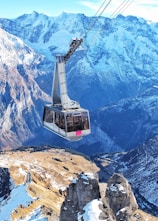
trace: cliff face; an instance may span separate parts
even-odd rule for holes
[[[82,173],[78,177],[75,181],[72,182],[67,190],[67,194],[65,200],[62,205],[60,215],[60,221],[90,221],[94,220],[97,221],[101,220],[112,221],[136,221],[153,220],[157,219],[146,219],[142,211],[138,210],[138,205],[128,182],[123,176],[119,174],[115,174],[108,180],[105,194],[101,199],[99,186],[98,179]]]
[[[138,205],[135,198],[130,186],[127,180],[121,175],[116,173],[112,175],[105,186],[104,184],[104,190],[105,194],[101,197],[101,185],[98,181],[99,178],[91,177],[87,174],[81,173],[83,174],[78,175],[77,179],[71,183],[67,189],[66,198],[62,205],[60,213],[60,221],[101,221],[99,220],[114,221],[157,221],[157,218],[149,215],[138,209]]]
[[[86,204],[94,199],[96,199],[100,198],[100,194],[99,189],[98,180],[88,174],[80,173],[82,174],[78,175],[78,178],[73,180],[74,181],[70,184],[68,189],[67,190],[67,195],[65,200],[63,204],[62,204],[60,216],[60,221],[65,221],[76,220],[79,212],[83,213],[83,209]]]
[[[96,174],[98,173],[99,169],[96,165],[86,158],[82,156],[63,149],[61,149],[44,146],[45,147],[39,147],[21,148],[15,151],[0,152],[0,220],[15,221],[27,220],[28,221],[38,220],[55,221],[83,221],[98,221],[102,220],[111,221],[158,221],[158,218],[150,216],[150,215],[138,209],[137,203],[129,185],[126,179],[121,175],[115,174],[105,183],[99,183],[99,180]]]
[[[8,168],[0,168],[0,201],[1,201],[7,198],[9,195],[11,191],[12,185],[11,186],[12,180],[11,182],[10,174]]]
[[[138,207],[137,203],[130,186],[127,180],[122,176],[118,174],[114,174],[109,180],[107,185],[106,194],[105,196],[107,199],[108,204],[112,211],[114,216],[117,221],[124,220],[128,221],[133,220],[133,214],[138,208]]]
[[[66,189],[72,181],[74,177],[74,180],[83,170],[90,174],[92,167],[95,174],[98,169],[93,163],[82,156],[70,153],[64,149],[51,148],[44,146],[46,147],[39,147],[21,148],[21,150],[3,152],[0,152],[0,220],[15,221],[25,220],[30,221],[35,220],[59,221],[60,209],[65,198],[65,193]]]

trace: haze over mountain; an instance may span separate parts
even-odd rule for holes
[[[125,149],[129,149],[136,146],[157,133],[157,123],[158,117],[156,112],[157,106],[157,88],[152,87],[158,84],[157,71],[158,73],[158,64],[157,59],[158,51],[157,47],[158,43],[158,27],[157,23],[149,23],[143,19],[130,16],[124,17],[120,15],[116,18],[110,19],[101,16],[89,31],[90,25],[97,19],[94,17],[87,17],[82,14],[71,14],[63,13],[57,17],[51,17],[35,12],[31,14],[26,14],[14,19],[0,19],[1,27],[1,31],[7,35],[9,40],[1,34],[1,39],[3,50],[2,61],[2,67],[1,100],[2,116],[1,118],[3,135],[2,140],[2,147],[7,146],[14,147],[25,143],[30,144],[34,143],[39,144],[47,142],[47,144],[65,145],[90,154],[96,152],[95,147],[97,143],[97,152],[109,151]],[[55,55],[59,53],[66,53],[70,42],[72,38],[85,36],[81,49],[77,51],[67,63],[67,73],[68,91],[71,98],[80,102],[82,106],[94,112],[91,114],[92,130],[92,134],[80,142],[76,143],[68,143],[42,128],[42,119],[43,103],[51,101],[51,91],[52,77],[55,59]],[[21,87],[17,78],[21,78],[22,85],[20,93],[18,88]],[[3,56],[7,59],[7,53],[11,57],[10,61],[4,59]],[[13,49],[11,54],[9,51],[12,44]],[[32,57],[26,63],[26,58],[30,56]],[[17,99],[19,92],[21,96],[21,100]],[[9,66],[14,66],[14,69],[10,69]],[[130,119],[130,124],[127,123],[127,119]]]

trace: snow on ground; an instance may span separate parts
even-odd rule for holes
[[[111,184],[109,188],[110,188],[111,191],[115,192],[119,191],[123,193],[126,193],[124,187],[120,184]]]
[[[81,175],[81,178],[85,180],[94,179],[95,179],[94,174],[95,173],[85,173]]]
[[[27,206],[33,199],[28,195],[27,190],[27,185],[17,185],[12,191],[9,197],[1,204],[0,205],[0,220],[4,220],[11,221],[11,216],[10,216],[13,210],[14,210],[20,205]]]
[[[102,221],[99,218],[99,216],[101,212],[101,210],[99,208],[99,204],[103,203],[96,199],[94,200],[93,200],[90,202],[84,207],[85,213],[82,215],[79,214],[78,217],[78,221],[81,221],[83,217],[83,219],[85,221]]]
[[[46,221],[49,220],[45,217],[42,217],[41,214],[41,209],[39,208],[37,209],[33,212],[28,215],[25,219],[25,221]],[[24,221],[24,219],[20,219],[19,221]]]

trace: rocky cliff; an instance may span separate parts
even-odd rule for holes
[[[8,197],[11,191],[12,181],[10,177],[10,174],[8,168],[0,168],[0,202]]]
[[[133,221],[140,220],[151,221],[158,221],[158,219],[142,211],[137,209],[138,207],[130,187],[126,179],[122,176],[118,174],[114,174],[106,183],[100,183],[99,181],[98,172],[103,168],[99,168],[87,158],[76,153],[68,151],[68,150],[45,146],[41,147],[25,147],[15,151],[0,152],[0,220],[15,221],[27,220],[28,221],[40,220],[45,221],[63,221],[67,220],[72,221],[97,221],[101,220],[114,221],[123,219],[123,221],[133,219]]]
[[[64,149],[52,148],[46,146],[44,147],[40,147],[20,148],[20,150],[3,152],[0,152],[0,220],[15,221],[25,220],[30,221],[36,220],[53,221],[59,221],[60,208],[65,198],[65,191],[68,186],[83,170],[87,173],[91,173],[92,167],[95,174],[98,169],[91,161],[80,155],[74,154]]]
[[[100,194],[99,189],[98,180],[93,177],[92,176],[91,174],[87,174],[81,173],[82,174],[78,175],[77,179],[74,179],[72,183],[70,184],[68,189],[67,190],[67,195],[65,200],[63,204],[62,204],[60,216],[60,221],[65,221],[76,220],[79,212],[83,212],[83,209],[86,204],[92,200],[100,198]]]
[[[115,218],[113,219],[119,221],[121,220],[128,221],[133,220],[133,216],[138,208],[138,207],[137,203],[130,186],[127,180],[122,176],[118,174],[114,174],[109,180],[107,186],[106,193],[105,197],[107,197],[107,201],[110,208],[111,209],[114,216]]]
[[[101,220],[112,221],[143,221],[148,220],[152,221],[157,219],[153,217],[147,217],[143,212],[138,209],[138,205],[131,189],[130,185],[126,179],[121,175],[116,173],[108,180],[104,195],[101,198],[101,189],[97,178],[89,176],[89,174],[82,173],[71,183],[67,189],[67,194],[65,200],[62,205],[60,215],[60,221],[91,221],[93,220],[97,221]]]

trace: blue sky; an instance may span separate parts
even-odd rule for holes
[[[31,13],[34,11],[36,11],[40,13],[43,13],[49,16],[56,16],[60,15],[63,11],[70,13],[83,13],[88,16],[94,16],[96,12],[100,6],[104,1],[105,0],[3,0],[2,2],[1,0],[0,13],[0,17],[3,18],[15,18],[25,13]],[[143,0],[145,1],[139,0],[131,0],[132,3],[129,6],[123,13],[123,15],[134,15],[140,17],[142,17],[148,20],[157,21],[158,23],[158,0]],[[103,15],[109,17],[110,17],[120,4],[126,0],[112,0],[107,9]],[[107,0],[108,3],[109,0]]]

